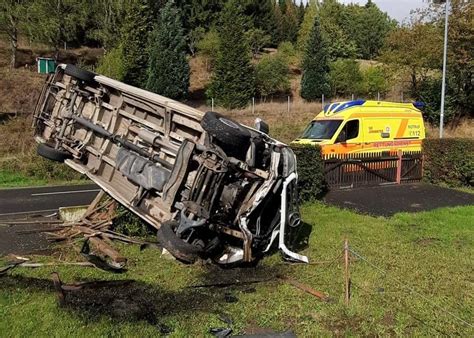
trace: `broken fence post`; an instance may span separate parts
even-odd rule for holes
[[[349,240],[345,239],[344,244],[344,263],[345,287],[345,305],[349,307],[350,293],[350,282],[349,261],[349,248],[348,241]]]

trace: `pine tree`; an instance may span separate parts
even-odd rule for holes
[[[251,64],[251,58],[250,51],[247,40],[245,37],[245,21],[242,8],[238,0],[230,0],[225,6],[221,15],[222,21],[219,28],[220,44],[214,72],[211,83],[206,93],[209,98],[214,98],[217,103],[227,108],[235,108],[244,107],[250,100],[254,94],[255,90],[255,79],[254,70]]]
[[[146,85],[148,56],[147,49],[149,33],[151,30],[151,20],[149,16],[150,12],[147,0],[131,0],[127,6],[126,14],[122,29],[122,37],[121,41],[123,48],[124,76],[124,82],[137,87],[143,87]]]
[[[296,5],[290,0],[286,0],[286,6],[285,13],[283,22],[284,40],[282,41],[289,41],[295,44],[298,32],[299,24],[297,9]]]
[[[275,45],[279,45],[284,39],[285,34],[284,29],[284,17],[282,12],[281,7],[277,2],[276,4],[274,4],[273,14],[274,22],[274,28],[271,35],[272,35],[272,43]]]
[[[326,44],[325,43],[322,37],[319,18],[316,18],[306,47],[302,65],[302,69],[303,73],[301,81],[301,95],[305,100],[312,101],[320,98],[323,94],[327,95],[330,89],[329,82],[329,62]]]
[[[306,8],[303,20],[298,33],[297,43],[297,47],[299,51],[304,51],[315,20],[318,11],[317,2],[314,0],[310,0],[307,4],[307,8]]]
[[[182,24],[180,11],[176,7],[172,1],[169,1],[161,11],[159,23],[151,34],[149,54],[148,79],[147,78],[146,88],[151,91],[173,99],[180,99],[186,97],[188,92],[190,73],[190,69],[186,57],[186,43]]]

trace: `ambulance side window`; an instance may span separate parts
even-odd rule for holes
[[[336,141],[336,143],[346,142],[346,141],[357,138],[359,135],[359,131],[360,127],[359,120],[352,120],[347,122],[341,131]]]

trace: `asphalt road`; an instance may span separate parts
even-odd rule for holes
[[[59,207],[85,205],[90,203],[99,191],[99,189],[96,185],[90,184],[88,185],[62,186],[46,187],[7,189],[0,189],[0,219],[11,218],[16,218],[19,216],[34,213],[41,214],[54,213]]]
[[[52,248],[45,234],[37,230],[45,230],[55,226],[47,223],[49,221],[53,221],[57,219],[56,213],[59,207],[86,205],[90,203],[99,191],[99,188],[94,184],[83,185],[28,188],[6,189],[0,190],[0,256],[12,253],[21,255],[36,254],[46,254],[51,252]]]
[[[474,205],[474,194],[467,193],[456,190],[428,184],[404,184],[400,185],[389,185],[370,187],[362,187],[353,189],[341,190],[331,190],[325,197],[326,203],[334,205],[343,208],[351,209],[361,213],[377,216],[384,216],[389,217],[399,212],[413,212],[426,211],[438,208],[449,207]]]

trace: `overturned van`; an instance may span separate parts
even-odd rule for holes
[[[192,263],[199,257],[208,258],[221,265],[234,265],[255,262],[269,251],[275,241],[285,257],[291,260],[307,262],[307,258],[291,251],[286,244],[286,236],[291,229],[296,229],[300,223],[298,209],[296,159],[290,147],[267,136],[268,126],[260,121],[255,128],[247,127],[213,112],[205,113],[170,99],[70,65],[61,65],[47,80],[37,104],[34,115],[35,136],[38,143],[38,154],[49,159],[66,163],[70,167],[86,175],[117,201],[157,229],[158,239],[170,253],[183,262]]]
[[[361,153],[402,151],[421,151],[421,144],[425,136],[425,129],[422,114],[419,109],[422,104],[384,102],[374,101],[357,100],[328,104],[324,108],[307,127],[300,138],[294,140],[291,144],[317,144],[321,146],[324,155],[339,154]]]

